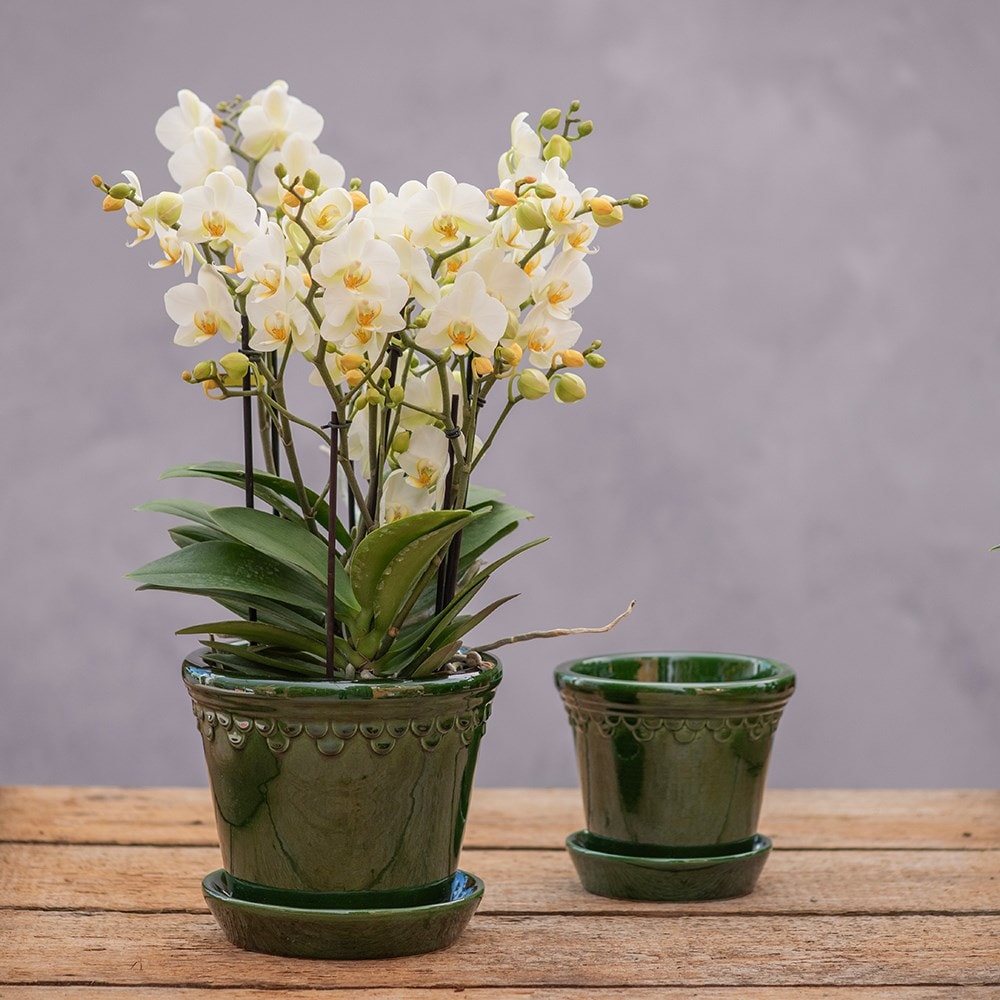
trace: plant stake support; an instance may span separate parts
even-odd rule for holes
[[[253,509],[255,492],[253,446],[253,417],[251,392],[253,381],[249,367],[243,378],[243,414],[245,505],[248,509]],[[252,354],[249,344],[250,334],[248,317],[244,312],[241,316],[241,351],[249,360]],[[257,620],[256,608],[250,607],[248,611],[248,620],[252,622]]]

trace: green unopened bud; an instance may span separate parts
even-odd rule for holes
[[[279,180],[283,180],[287,174],[287,168],[283,162],[278,162],[274,168],[274,173]]]
[[[580,109],[580,100],[574,100],[569,104],[569,109],[570,113],[574,113]]]
[[[558,108],[549,108],[539,117],[539,125],[543,128],[551,130],[557,128],[560,122],[562,115],[562,111]]]
[[[362,394],[358,396],[355,402],[355,408],[356,412],[360,412],[368,405],[368,401],[367,396]]]
[[[515,210],[515,219],[522,230],[529,231],[541,229],[548,223],[540,199],[530,196],[521,200]]]
[[[518,392],[526,399],[535,400],[542,398],[549,392],[550,384],[545,375],[536,369],[530,367],[519,375],[517,381]]]
[[[585,120],[578,123],[577,128],[578,135],[581,137],[587,136],[593,132],[593,122],[590,120]]]
[[[557,157],[564,168],[568,164],[572,157],[572,147],[568,139],[560,135],[556,134],[551,137],[545,145],[543,149],[543,158],[547,161]]]
[[[391,450],[398,454],[404,453],[408,450],[411,436],[410,432],[404,430],[397,433],[393,438],[391,445]]]
[[[362,186],[362,182],[360,178],[355,177],[350,179],[349,186],[349,191],[356,191],[360,190]]]
[[[537,183],[533,188],[536,195],[542,199],[549,199],[555,197],[556,193],[555,188],[548,184],[544,183]]]
[[[368,390],[366,395],[369,404],[373,405],[377,405],[384,402],[384,395],[373,387]]]
[[[519,315],[512,310],[508,310],[508,318],[507,325],[501,339],[504,340],[513,341],[517,336],[520,330]]]
[[[315,191],[320,187],[321,181],[319,174],[314,169],[307,169],[302,178],[302,184],[309,190]]]
[[[582,378],[572,373],[560,372],[554,379],[555,384],[553,390],[556,400],[563,403],[571,403],[582,400],[586,395],[586,386]]]
[[[411,320],[411,325],[415,328],[423,328],[427,326],[431,315],[427,312],[422,312]],[[415,365],[411,365],[411,367],[416,367]]]
[[[135,188],[128,184],[123,182],[119,182],[111,186],[108,191],[110,197],[118,199],[128,199],[135,195]]]
[[[591,344],[589,350],[598,350],[602,347],[603,343],[600,339],[595,339]]]
[[[649,203],[649,198],[643,194],[635,193],[628,198],[627,203],[631,208],[638,209],[646,207]]]
[[[405,390],[403,386],[399,385],[393,385],[388,392],[388,397],[392,405],[397,405],[401,403],[405,396]]]
[[[231,352],[220,358],[219,362],[223,367],[227,375],[233,378],[241,379],[246,375],[250,368],[250,363],[248,358],[242,352]]]
[[[201,382],[215,377],[217,373],[217,367],[215,361],[203,361],[195,365],[192,372],[192,377],[195,382]]]
[[[606,363],[606,359],[601,355],[597,353],[590,353],[585,356],[588,365],[595,369],[599,369],[604,367]]]
[[[167,227],[171,227],[178,222],[184,205],[183,197],[177,192],[164,191],[155,196],[155,211],[157,220]]]

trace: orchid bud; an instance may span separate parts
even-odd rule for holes
[[[515,217],[518,225],[524,230],[528,231],[542,229],[547,223],[544,210],[539,199],[529,196],[520,201],[515,212]]]
[[[302,184],[309,190],[315,191],[321,186],[321,179],[318,173],[312,169],[307,169],[302,178]]]
[[[360,369],[366,364],[366,358],[361,355],[353,353],[347,353],[338,357],[337,362],[338,366],[342,372],[346,373],[353,370]],[[328,344],[328,349],[332,346]]]
[[[154,197],[156,219],[166,226],[171,227],[178,222],[184,205],[183,197],[179,193],[164,191]]]
[[[217,372],[217,367],[215,361],[204,361],[195,365],[192,373],[194,381],[199,382],[214,378]]]
[[[523,349],[515,342],[502,345],[498,350],[498,355],[501,361],[512,367],[516,367],[520,362],[523,356]]]
[[[649,198],[642,194],[637,193],[630,196],[627,201],[628,205],[632,208],[639,209],[646,207],[649,203]]]
[[[518,203],[518,198],[515,192],[509,189],[501,188],[486,189],[485,194],[487,198],[492,204],[507,207],[512,207]]]
[[[248,372],[250,368],[250,363],[246,355],[240,352],[231,352],[220,358],[219,362],[224,368],[227,375],[233,378],[241,380]]]
[[[547,161],[557,157],[564,168],[571,159],[573,154],[571,144],[564,136],[556,134],[552,136],[548,141],[543,149],[543,158]]]
[[[582,400],[586,395],[586,385],[580,377],[571,373],[560,373],[554,377],[555,385],[553,390],[556,400],[563,403],[571,403]]]
[[[624,215],[623,210],[621,205],[613,205],[611,213],[601,214],[592,211],[592,216],[597,226],[606,228],[613,226],[623,221]],[[598,199],[593,199],[592,202]]]
[[[606,197],[602,196],[595,196],[587,200],[586,206],[591,212],[593,216],[604,215],[610,215],[614,209],[614,203]]]
[[[274,173],[279,180],[283,180],[287,174],[287,169],[284,163],[280,162],[274,166]]]
[[[517,389],[524,398],[531,400],[536,400],[541,398],[549,392],[550,384],[545,375],[536,369],[530,368],[521,373],[517,380]]]
[[[426,327],[430,319],[430,314],[427,312],[422,312],[411,320],[411,326],[417,329]],[[411,367],[415,367],[412,364]]]
[[[557,193],[554,187],[546,183],[539,183],[534,186],[534,191],[537,196],[542,199],[549,199],[555,197],[556,193]]]
[[[119,182],[111,186],[108,191],[109,196],[116,199],[127,199],[135,195],[135,188],[128,184],[123,182]]]
[[[368,199],[360,190],[352,190],[350,192],[350,196],[354,210],[359,211],[370,203]]]
[[[585,137],[593,132],[593,124],[592,120],[585,120],[578,123],[577,128],[578,135],[581,137]]]
[[[114,212],[123,208],[125,203],[123,199],[115,198],[108,194],[103,201],[102,206],[103,211],[108,212]]]
[[[186,370],[181,373],[181,377],[184,382],[190,383],[194,382],[192,371]]]
[[[405,397],[405,390],[403,386],[399,385],[393,385],[389,390],[388,395],[390,402],[394,405],[399,405]]]
[[[572,368],[583,367],[586,362],[584,355],[578,351],[572,349],[563,351],[560,355],[562,365]]]
[[[411,435],[409,431],[402,430],[396,433],[391,444],[391,450],[397,454],[403,454],[408,450],[410,442]]]
[[[560,108],[549,108],[540,116],[539,121],[540,127],[551,130],[557,128],[561,120],[562,112]]]
[[[570,113],[574,113],[580,109],[580,100],[574,100],[569,104],[569,109]]]
[[[345,372],[345,378],[348,385],[352,390],[363,382],[365,378],[364,372],[359,369],[353,369]]]
[[[104,183],[102,178],[99,174],[94,174],[91,178],[91,182],[94,186],[98,188],[102,188]]]
[[[481,356],[476,356],[472,362],[472,369],[475,375],[480,378],[486,377],[494,371],[494,367],[493,363],[489,358]]]
[[[373,387],[371,387],[367,392],[367,399],[370,405],[377,405],[384,402],[384,397],[380,391]]]
[[[587,364],[594,369],[600,369],[604,367],[606,363],[606,359],[601,355],[597,353],[590,353],[585,356]]]

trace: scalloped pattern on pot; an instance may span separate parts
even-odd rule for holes
[[[465,747],[469,746],[476,732],[482,730],[491,713],[491,707],[489,703],[464,713],[421,720],[347,723],[333,721],[300,723],[240,716],[218,710],[207,709],[193,701],[192,706],[199,730],[206,740],[215,740],[220,728],[236,751],[243,749],[252,733],[258,732],[272,752],[280,754],[286,751],[294,740],[303,737],[312,741],[322,755],[332,757],[339,755],[351,739],[362,738],[373,753],[382,757],[392,752],[399,740],[412,737],[418,740],[425,751],[434,751],[446,734],[455,731]]]
[[[627,729],[638,741],[647,742],[662,732],[669,733],[679,744],[691,743],[707,732],[718,743],[729,743],[740,733],[753,742],[772,738],[778,726],[781,712],[741,717],[729,717],[705,719],[684,718],[680,719],[636,715],[590,712],[566,705],[570,723],[576,733],[595,732],[608,739]]]

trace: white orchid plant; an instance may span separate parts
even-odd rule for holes
[[[256,408],[262,464],[211,463],[170,469],[164,476],[211,477],[243,489],[247,506],[226,508],[178,498],[144,505],[184,520],[169,532],[178,549],[130,574],[144,588],[207,594],[232,616],[179,630],[203,637],[205,659],[219,669],[247,674],[355,679],[425,677],[476,661],[477,654],[521,635],[465,653],[465,635],[509,597],[467,614],[465,610],[494,570],[537,540],[484,565],[483,555],[529,515],[470,480],[515,406],[550,396],[562,404],[580,401],[587,391],[579,369],[604,367],[598,340],[584,346],[572,311],[591,291],[590,255],[598,230],[622,222],[624,209],[645,207],[644,195],[616,198],[574,185],[566,170],[575,144],[593,129],[577,116],[580,103],[545,111],[534,129],[523,112],[512,121],[510,147],[499,158],[497,186],[484,190],[439,171],[392,192],[373,181],[366,196],[338,162],[315,146],[324,119],[279,81],[253,95],[210,107],[187,89],[157,123],[156,136],[171,154],[167,169],[179,188],[146,197],[134,172],[111,186],[95,175],[107,212],[121,212],[134,234],[129,247],[156,240],[163,254],[151,267],[181,269],[187,280],[167,290],[164,299],[177,344],[194,348],[225,341],[231,349],[182,373],[214,400],[241,399],[247,414]],[[324,399],[320,418],[306,419],[289,409],[285,379],[302,362]],[[331,452],[329,477],[315,489],[306,484],[296,448],[303,433]],[[491,427],[484,426],[483,403],[501,396]],[[270,510],[252,509],[254,497]]]

